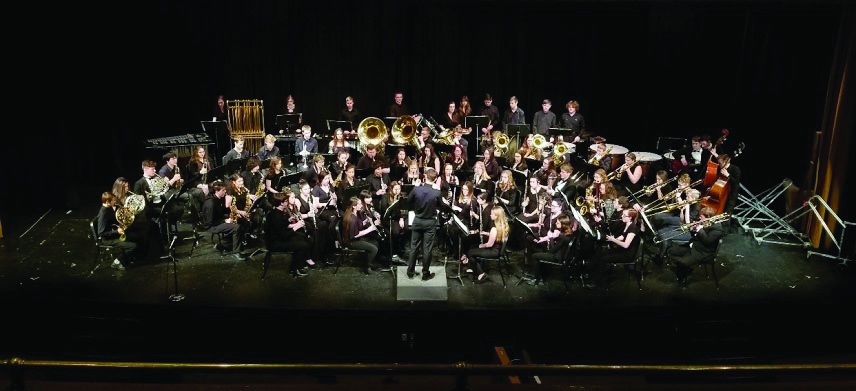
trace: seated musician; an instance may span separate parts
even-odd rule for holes
[[[146,159],[142,164],[143,176],[137,181],[135,183],[133,190],[134,194],[143,195],[146,197],[145,215],[150,221],[157,222],[163,202],[163,195],[152,194],[152,187],[151,185],[157,176],[155,168],[157,163]]]
[[[612,162],[612,156],[607,154],[607,146],[603,143],[597,144],[596,150],[588,161],[589,164],[595,165],[606,171],[611,170]]]
[[[216,234],[223,234],[226,247],[222,247],[218,244],[217,249],[221,251],[229,250],[225,255],[232,255],[239,260],[243,260],[240,254],[240,250],[243,236],[243,231],[242,226],[238,224],[230,217],[232,211],[226,205],[226,199],[227,187],[223,182],[219,181],[213,183],[211,192],[205,201],[202,208],[202,223],[209,233]]]
[[[255,156],[251,156],[248,160],[244,171],[240,174],[243,179],[244,185],[249,191],[251,202],[255,203],[257,208],[258,208],[264,213],[270,211],[272,207],[267,197],[257,201],[258,198],[264,196],[266,192],[266,181],[260,170],[260,163],[259,158]]]
[[[334,184],[337,180],[340,181],[344,173],[344,170],[348,164],[348,160],[351,156],[348,150],[338,152],[336,162],[330,165],[329,171],[333,177],[333,182]]]
[[[427,168],[434,168],[437,173],[441,172],[441,165],[439,157],[436,154],[434,150],[433,144],[426,144],[421,150],[418,158],[419,162],[419,166],[423,171],[423,175]]]
[[[286,174],[282,168],[282,163],[281,158],[277,156],[271,159],[267,174],[265,178],[265,189],[268,194],[274,194],[280,192],[279,185],[280,178]]]
[[[390,163],[390,179],[398,181],[402,179],[407,171],[409,165],[410,159],[406,155],[406,150],[403,148],[398,148],[395,155]]]
[[[529,184],[527,193],[523,195],[523,199],[521,206],[523,209],[520,219],[525,223],[529,224],[537,221],[539,216],[538,213],[546,204],[539,206],[539,195],[544,192],[537,178],[535,176],[528,178]]]
[[[307,239],[310,245],[309,259],[305,261],[310,267],[315,265],[312,259],[324,259],[329,249],[334,247],[333,243],[330,239],[329,228],[326,221],[317,216],[319,206],[311,193],[313,188],[305,181],[301,180],[298,184],[299,193],[295,196],[297,208],[300,218],[304,220]]]
[[[513,162],[511,166],[511,169],[519,172],[528,173],[528,167],[523,155],[521,153],[519,149],[518,151],[514,153],[513,158]]]
[[[503,170],[496,188],[496,198],[507,211],[509,215],[514,216],[519,213],[520,194],[517,188],[512,174],[510,170]]]
[[[451,186],[460,186],[460,181],[455,172],[454,167],[452,163],[445,163],[442,176],[439,178],[441,189],[445,188],[447,189]]]
[[[532,223],[526,223],[535,235],[534,238],[528,231],[525,236],[525,243],[528,255],[546,249],[546,237],[549,232],[555,230],[555,222],[558,217],[564,210],[564,201],[552,197],[546,193],[542,193],[539,197],[537,219]]]
[[[158,172],[158,175],[167,179],[170,186],[177,187],[181,185],[184,181],[180,173],[180,169],[177,167],[178,157],[175,152],[168,152],[162,157],[166,162]]]
[[[115,258],[111,266],[113,269],[124,270],[129,266],[129,256],[137,249],[137,244],[140,240],[144,240],[145,236],[135,235],[125,231],[129,227],[124,227],[120,226],[116,218],[116,211],[121,205],[117,206],[117,199],[113,193],[108,192],[104,192],[101,197],[102,205],[97,216],[96,223],[96,231],[103,244],[112,246],[121,250],[121,256]],[[124,233],[126,237],[123,241],[119,239]]]
[[[469,179],[473,183],[474,187],[480,189],[485,192],[492,196],[495,189],[495,185],[486,172],[485,165],[483,161],[477,161],[474,166],[474,171],[473,177]]]
[[[463,247],[463,241],[466,241],[470,234],[473,232],[477,233],[478,221],[478,215],[474,211],[478,210],[478,204],[473,193],[474,188],[472,183],[467,180],[460,188],[460,193],[453,201],[451,208],[459,220],[465,224],[468,228],[468,232],[458,232],[461,238]],[[453,237],[456,236],[450,231],[448,236]],[[453,225],[449,225],[451,230],[455,229]],[[476,236],[471,237],[476,239]]]
[[[433,144],[433,139],[429,128],[426,127],[421,129],[419,134],[414,140],[418,151],[422,151],[425,147],[427,145]]]
[[[343,151],[348,151],[351,146],[349,142],[345,138],[345,134],[341,128],[337,128],[334,133],[334,137],[330,142],[328,146],[328,153],[333,154],[337,154]]]
[[[289,273],[294,277],[302,277],[306,275],[302,270],[307,263],[311,247],[306,238],[305,221],[296,216],[300,211],[295,211],[297,202],[294,195],[289,188],[284,191],[273,195],[272,202],[274,208],[267,216],[265,223],[265,230],[268,250],[294,252],[293,258],[289,267]]]
[[[638,214],[634,209],[623,210],[621,217],[624,226],[619,236],[607,235],[605,240],[614,246],[606,247],[595,253],[591,262],[589,262],[591,268],[589,271],[593,276],[593,280],[588,281],[586,287],[590,289],[594,288],[599,280],[602,280],[606,264],[612,263],[628,263],[633,261],[637,252],[641,237],[639,226],[636,221]]]
[[[406,212],[405,202],[401,202],[398,206],[400,212],[396,217],[391,219],[387,218],[382,221],[383,228],[387,232],[391,232],[390,240],[392,241],[393,249],[392,259],[400,259],[400,254],[404,249],[404,244],[402,240],[405,232],[407,215]],[[385,216],[388,209],[396,202],[400,200],[402,196],[401,192],[402,188],[400,183],[394,181],[389,184],[386,192],[380,200],[377,211],[381,216]]]
[[[649,220],[653,226],[657,229],[657,233],[661,241],[661,246],[659,254],[660,259],[664,258],[669,247],[673,240],[682,241],[686,241],[690,240],[689,232],[685,232],[675,235],[682,224],[688,224],[697,220],[700,212],[699,200],[700,192],[694,189],[688,189],[686,202],[681,202],[685,205],[671,211],[665,210],[655,213],[649,214]]]
[[[464,152],[464,156],[466,156],[466,152],[468,148],[468,142],[463,136],[463,130],[459,124],[454,130],[454,136],[452,144],[457,146],[461,146]]]
[[[262,215],[261,210],[251,210],[253,202],[256,198],[255,194],[251,193],[244,185],[244,178],[238,174],[234,174],[229,177],[229,185],[227,190],[226,203],[226,208],[232,209],[232,205],[235,205],[234,213],[237,213],[237,221],[234,222],[241,225],[243,232],[250,232],[254,238],[259,234],[261,229]]]
[[[309,183],[310,187],[314,187],[317,183],[319,177],[322,172],[327,172],[325,165],[325,160],[324,156],[320,154],[316,154],[312,159],[312,164],[310,164],[308,169],[304,173],[303,180]]]
[[[486,238],[482,244],[477,248],[470,249],[460,262],[466,265],[470,265],[470,259],[475,266],[474,281],[478,283],[483,283],[486,279],[486,273],[484,269],[484,261],[480,258],[495,258],[499,256],[503,242],[507,240],[509,236],[510,229],[505,212],[500,206],[493,206],[489,212],[489,218],[491,222],[491,226],[490,231],[486,233]]]
[[[234,138],[234,147],[224,156],[222,160],[225,166],[230,160],[245,158],[249,156],[249,151],[244,149],[244,141],[243,136],[239,135]]]
[[[317,213],[320,214],[320,218],[327,222],[332,237],[332,229],[338,221],[338,199],[332,181],[332,176],[326,173],[322,173],[319,177],[319,181],[312,190],[312,195],[315,205],[318,205]]]
[[[565,258],[573,234],[576,229],[576,224],[567,212],[562,212],[555,220],[555,229],[551,231],[544,237],[538,240],[549,243],[544,250],[535,253],[530,256],[529,270],[524,274],[523,279],[531,286],[537,286],[539,282],[543,282],[544,262],[555,263],[561,263]]]
[[[358,197],[351,197],[349,205],[343,215],[343,226],[342,239],[345,246],[352,249],[365,251],[367,255],[367,262],[370,268],[374,270],[380,269],[381,265],[375,262],[375,258],[378,257],[379,245],[376,237],[377,233],[378,225],[374,224],[371,217],[365,215],[364,210],[363,201]]]
[[[652,197],[652,200],[661,200],[674,189],[670,183],[668,183],[669,180],[667,171],[661,170],[656,173],[655,179],[655,188],[646,194],[647,196]]]
[[[577,184],[571,179],[574,170],[571,164],[565,163],[560,168],[558,181],[553,188],[552,196],[557,197],[561,197],[562,194],[568,202],[572,202],[576,199],[577,191]]]
[[[469,171],[470,167],[467,161],[466,154],[466,147],[462,145],[458,144],[453,147],[452,154],[448,158],[447,162],[452,164],[455,172]]]
[[[308,161],[310,155],[317,154],[318,152],[318,143],[316,139],[312,137],[312,131],[310,125],[303,125],[301,129],[301,136],[295,142],[295,154],[301,156],[301,161]]]
[[[403,184],[418,186],[422,184],[422,175],[419,169],[417,160],[410,160],[408,169],[403,178],[402,179]]]
[[[543,186],[547,185],[548,180],[551,175],[555,175],[555,168],[553,159],[548,159],[542,160],[542,167],[535,172],[533,176],[537,178],[539,183]]]
[[[616,170],[622,170],[620,175],[619,182],[621,184],[620,188],[623,194],[625,188],[632,193],[642,189],[642,167],[638,163],[636,155],[631,152],[625,153],[625,163]]]
[[[271,134],[267,134],[264,139],[264,144],[259,150],[257,155],[260,160],[267,160],[280,155],[279,148],[275,144],[276,138]]]
[[[201,210],[201,206],[208,193],[208,185],[207,172],[216,167],[208,156],[204,145],[194,146],[187,168],[190,180],[195,181],[191,185],[195,185],[194,189],[190,191],[192,205],[195,211]]]
[[[499,178],[500,170],[498,162],[496,160],[496,150],[492,147],[485,150],[483,157],[483,162],[485,167],[485,171],[491,181],[497,181]]]
[[[379,145],[367,145],[366,148],[366,153],[358,162],[356,168],[360,170],[373,168],[374,164],[377,162],[383,162],[382,156],[379,156]],[[385,169],[384,173],[389,173],[388,169]]]
[[[369,185],[369,190],[372,194],[375,201],[379,200],[383,194],[387,193],[387,187],[391,181],[388,175],[383,173],[385,166],[383,162],[375,162],[373,168],[374,170],[372,175],[367,178],[367,181]]]
[[[521,142],[517,152],[521,154],[524,159],[529,158],[537,160],[540,160],[540,158],[536,158],[533,154],[532,141],[534,136],[531,133],[526,139]]]
[[[705,170],[705,165],[712,155],[709,150],[702,148],[700,136],[693,136],[691,146],[674,152],[674,173],[689,173],[692,179],[698,179],[704,176]]]
[[[699,214],[699,222],[690,228],[691,239],[687,244],[679,246],[674,246],[669,249],[668,255],[676,266],[676,273],[678,281],[682,284],[685,285],[696,264],[705,257],[715,252],[718,242],[724,233],[724,229],[721,223],[709,224],[703,223],[708,219],[714,216],[715,212],[711,207],[701,207]]]
[[[362,184],[362,180],[355,177],[355,170],[354,166],[348,165],[345,169],[344,174],[338,185],[336,189],[337,197],[343,200],[346,190],[352,187],[358,186]]]
[[[115,203],[121,206],[125,204],[125,201],[130,194],[129,185],[128,181],[123,177],[119,177],[114,181],[111,192],[115,198]]]

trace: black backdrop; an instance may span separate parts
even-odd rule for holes
[[[494,104],[505,110],[509,96],[516,94],[529,122],[545,97],[551,99],[558,116],[569,99],[578,100],[590,130],[632,150],[653,151],[658,136],[689,137],[703,132],[715,137],[723,127],[730,129],[733,141],[744,141],[748,147],[740,163],[749,186],[757,193],[787,177],[804,177],[813,133],[819,130],[842,3],[597,1],[463,1],[450,2],[362,1],[341,5],[331,1],[247,2],[200,1],[138,4],[138,8],[86,9],[74,4],[51,10],[46,22],[56,34],[32,48],[48,65],[37,70],[49,84],[43,105],[48,113],[72,119],[50,127],[52,149],[61,150],[62,169],[71,194],[77,184],[109,186],[120,174],[134,180],[140,175],[139,162],[148,154],[141,146],[141,139],[198,132],[200,119],[210,119],[216,95],[223,94],[230,99],[265,99],[267,128],[270,132],[288,94],[294,95],[308,123],[322,129],[325,119],[336,117],[347,95],[354,96],[363,115],[384,116],[396,90],[402,91],[411,111],[440,116],[449,102],[467,94],[476,108],[487,91],[494,96]],[[97,202],[98,194],[69,195],[66,206]],[[58,168],[55,161],[35,164]]]

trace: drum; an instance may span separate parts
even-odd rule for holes
[[[674,151],[671,151],[664,153],[662,156],[665,158],[667,167],[671,167],[673,160],[674,162],[674,156],[673,158]]]
[[[659,154],[647,152],[633,152],[637,159],[642,169],[642,174],[643,178],[649,178],[649,174],[651,171],[651,167],[658,161],[664,159]]]

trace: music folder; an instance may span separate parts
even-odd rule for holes
[[[514,223],[518,224],[520,226],[533,237],[537,238],[538,237],[532,229],[531,227],[530,227],[524,222],[516,216],[512,215],[510,215]]]
[[[275,189],[281,189],[286,186],[290,186],[299,182],[303,177],[304,173],[300,171],[291,173],[281,176]]]
[[[370,186],[367,184],[362,184],[347,188],[344,192],[343,196],[346,203],[352,197],[359,197],[362,190],[367,190]]]

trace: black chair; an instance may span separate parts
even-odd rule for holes
[[[337,274],[339,268],[348,256],[354,254],[366,254],[367,252],[363,250],[353,249],[346,246],[343,242],[339,223],[335,227],[336,240],[338,244],[337,253],[334,255],[338,255],[335,268],[333,274]],[[366,266],[364,270],[365,274],[370,275],[369,270],[368,259],[366,256]]]
[[[561,269],[562,275],[562,281],[564,285],[567,294],[569,290],[567,282],[570,277],[570,265],[572,261],[573,257],[574,244],[575,238],[572,238],[565,253],[565,256],[560,260],[556,262],[541,260],[539,263],[553,266],[557,266]],[[547,278],[542,278],[544,284],[547,285]]]
[[[95,247],[95,256],[93,262],[93,266],[90,272],[94,272],[97,268],[101,253],[102,250],[111,251],[118,249],[122,252],[123,258],[125,255],[125,249],[118,247],[114,245],[105,243],[103,239],[98,235],[96,227],[97,220],[97,216],[91,220],[89,224],[91,232],[92,237],[94,241]]]
[[[642,290],[641,283],[643,278],[642,267],[644,264],[644,238],[640,237],[640,241],[635,256],[629,262],[610,262],[611,266],[609,274],[609,281],[607,284],[607,290],[612,280],[612,271],[615,266],[631,266],[633,267],[632,271],[636,279],[639,290]]]
[[[260,239],[264,245],[261,246],[247,258],[251,258],[259,252],[265,252],[265,257],[263,263],[263,273],[260,279],[264,280],[273,256],[289,256],[291,262],[293,262],[295,252],[291,251],[274,251],[268,248],[268,243],[266,235],[266,231],[263,229],[261,233]],[[291,268],[291,264],[286,264],[287,268]],[[264,228],[264,218],[262,226]]]
[[[710,276],[707,271],[707,265],[710,265],[711,270],[711,274],[713,274],[715,283],[716,289],[719,289],[717,276],[715,272],[715,266],[717,259],[723,240],[724,239],[720,238],[716,246],[715,251],[711,254],[706,256],[699,261],[698,266],[704,266],[706,277],[709,278]]]
[[[503,242],[498,256],[490,258],[480,257],[475,258],[487,262],[496,262],[498,267],[496,268],[499,270],[503,285],[504,288],[507,288],[506,282],[504,276],[502,269],[504,261],[506,267],[508,267],[509,261],[509,256],[510,252],[507,248],[508,240],[503,241]]]

